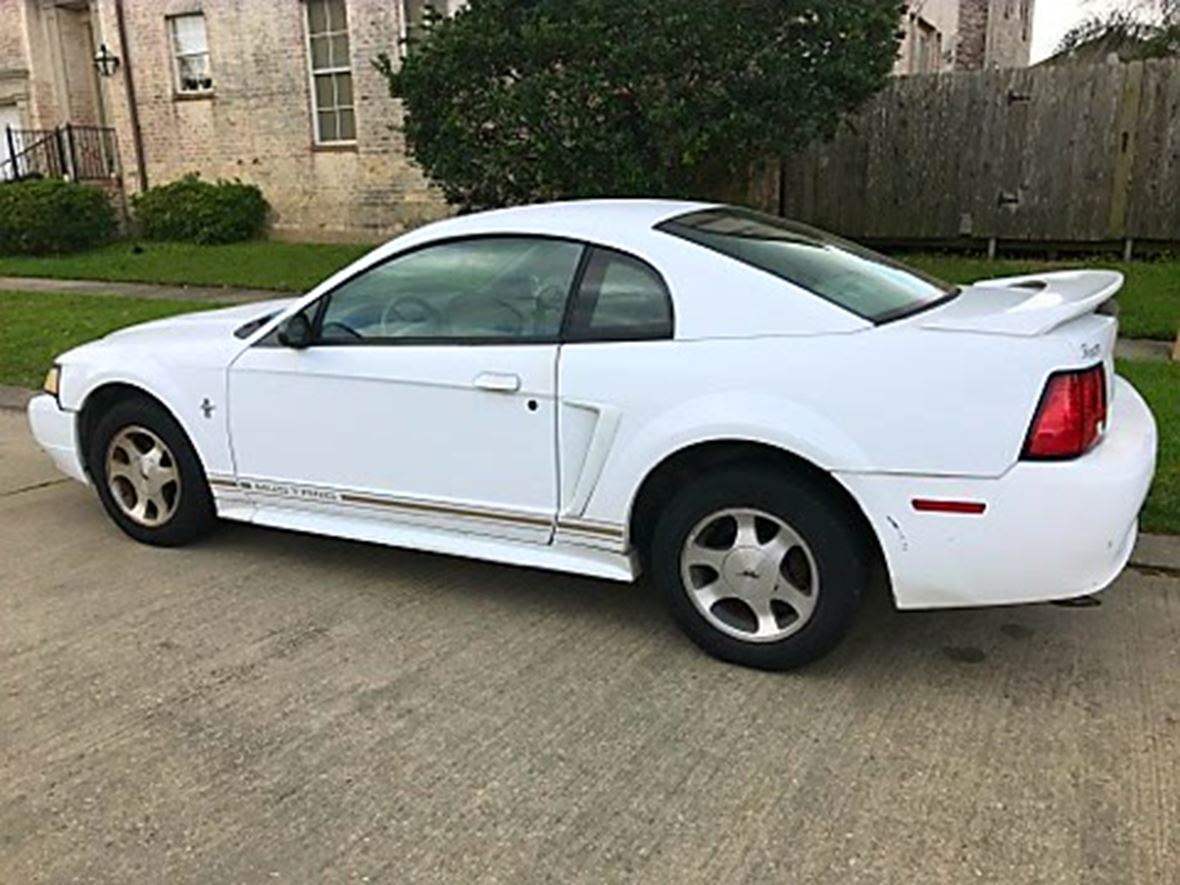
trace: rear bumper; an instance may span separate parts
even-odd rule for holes
[[[1137,519],[1155,470],[1157,431],[1153,415],[1136,390],[1122,378],[1116,378],[1108,432],[1102,443],[1082,458],[1067,462],[1020,462],[999,479],[967,479],[871,474],[836,474],[863,506],[882,544],[899,608],[963,607],[1035,602],[1074,597],[1099,591],[1114,581],[1129,560],[1137,534]],[[915,512],[911,502],[916,498],[985,502],[987,511],[980,515]]]
[[[76,427],[76,413],[61,409],[53,396],[44,394],[35,397],[28,403],[27,412],[32,434],[39,445],[49,454],[57,468],[70,477],[85,483],[89,482],[78,451]]]

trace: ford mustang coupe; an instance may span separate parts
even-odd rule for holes
[[[721,659],[770,670],[793,667],[825,653],[847,632],[866,586],[882,574],[902,609],[1008,604],[1077,597],[1109,586],[1128,561],[1156,457],[1156,424],[1138,392],[1114,372],[1116,272],[1071,271],[950,286],[819,230],[737,208],[710,204],[617,200],[526,206],[445,220],[392,240],[297,299],[194,314],[125,329],[61,355],[28,411],[34,434],[62,471],[94,486],[109,516],[128,536],[153,545],[179,545],[196,539],[224,519],[628,581],[647,571],[687,636]]]

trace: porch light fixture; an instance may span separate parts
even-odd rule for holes
[[[103,43],[100,47],[94,58],[94,64],[100,76],[108,78],[114,75],[118,70],[120,63],[120,59]]]

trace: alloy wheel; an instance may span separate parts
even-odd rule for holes
[[[735,508],[714,512],[698,522],[688,535],[681,554],[681,576],[685,590],[696,608],[716,630],[743,641],[763,643],[781,640],[801,630],[814,613],[819,591],[819,574],[812,551],[797,531],[780,518],[756,508]]]
[[[170,520],[176,512],[181,492],[180,474],[175,458],[166,443],[155,433],[141,426],[127,426],[112,437],[106,455],[106,480],[113,499],[124,515],[139,525],[151,528],[162,526]]]

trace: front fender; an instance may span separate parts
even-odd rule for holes
[[[67,362],[63,368],[60,400],[64,409],[81,411],[91,396],[100,389],[115,384],[136,388],[156,399],[169,411],[187,435],[207,473],[233,475],[233,463],[228,441],[226,383],[225,368],[189,365],[179,372],[174,365],[167,366],[149,353],[137,352],[132,359],[125,353],[107,353],[96,360],[92,351],[87,362]]]

